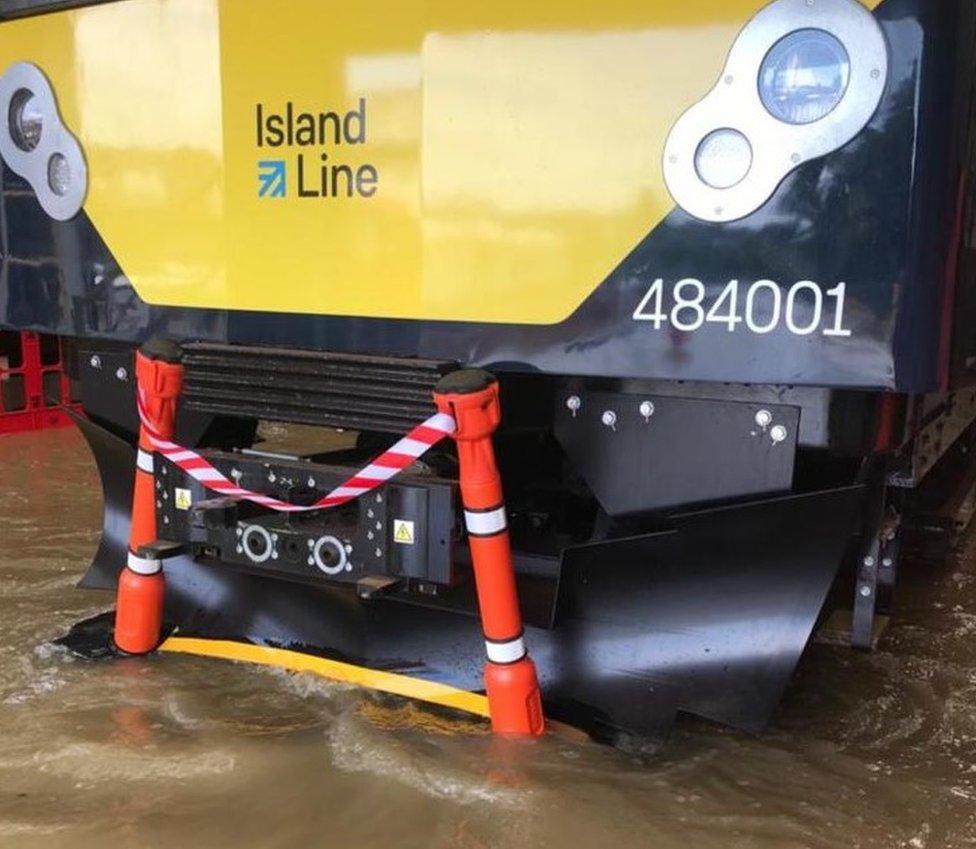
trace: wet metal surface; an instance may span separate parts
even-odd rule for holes
[[[74,661],[46,645],[76,620],[111,604],[106,595],[72,589],[96,546],[101,507],[95,468],[78,433],[65,430],[0,438],[0,847],[211,846],[492,847],[558,846],[585,847],[966,847],[976,843],[976,539],[948,564],[909,564],[896,621],[873,656],[818,644],[809,651],[769,734],[756,738],[699,724],[681,724],[663,750],[629,754],[557,736],[530,746],[501,747],[476,725],[323,681],[211,660],[169,656],[102,665]]]

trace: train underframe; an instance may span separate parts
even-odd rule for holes
[[[939,480],[946,491],[959,484],[976,410],[976,391],[923,397],[810,387],[579,378],[498,371],[504,419],[494,443],[504,485],[526,641],[538,669],[546,714],[607,740],[664,735],[681,712],[754,732],[766,727],[831,594],[845,596],[851,645],[869,649],[877,638],[879,617],[888,614],[906,519],[924,480]],[[448,439],[382,487],[335,509],[286,515],[210,492],[176,465],[156,455],[156,528],[169,549],[165,563],[167,634],[274,647],[471,692],[482,691],[483,643],[459,496],[457,456]],[[175,441],[197,449],[240,487],[309,505],[359,469],[433,411],[432,386],[457,363],[200,343],[183,346],[184,382]],[[131,346],[85,341],[74,349],[86,418],[77,420],[97,459],[105,495],[104,536],[82,587],[112,589],[126,560],[137,427]],[[309,427],[298,454],[262,450],[258,422],[289,422]],[[109,619],[76,627],[69,644],[89,652]]]

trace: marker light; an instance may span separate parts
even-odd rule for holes
[[[48,162],[48,183],[52,191],[60,197],[65,196],[70,188],[71,182],[71,176],[70,165],[66,157],[60,153],[54,153],[50,158]]]
[[[807,124],[821,119],[834,110],[844,96],[850,79],[850,60],[846,49],[836,37],[820,29],[803,29],[791,33],[780,40],[770,50],[763,61],[759,74],[759,90],[762,103],[772,116],[790,124]]]
[[[736,185],[744,179],[752,165],[752,148],[746,137],[735,129],[719,129],[706,136],[698,147],[695,157],[695,167],[701,180],[715,189],[726,189]]]
[[[9,127],[11,136],[14,143],[21,150],[27,152],[34,150],[40,141],[43,124],[43,119],[38,100],[31,91],[25,88],[21,88],[15,92],[11,100],[9,110]]]

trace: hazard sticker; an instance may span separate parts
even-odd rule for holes
[[[415,541],[415,522],[399,519],[394,519],[394,542],[404,544],[413,545]]]
[[[174,492],[174,503],[177,510],[186,511],[190,509],[192,505],[192,500],[191,489],[176,488]]]

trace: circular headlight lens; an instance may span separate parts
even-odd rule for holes
[[[812,123],[828,115],[843,100],[850,78],[850,58],[843,45],[836,37],[822,30],[806,29],[793,32],[779,40],[769,51],[762,64],[759,76],[759,91],[762,102],[771,115],[784,122],[796,125]]]
[[[27,153],[36,148],[40,141],[43,123],[43,117],[40,111],[38,100],[29,89],[19,89],[14,94],[10,102],[8,120],[11,137],[16,146]]]
[[[735,186],[745,178],[751,168],[753,159],[752,148],[747,138],[737,130],[726,128],[710,132],[698,146],[695,156],[695,168],[701,180],[712,188],[725,189]]]

